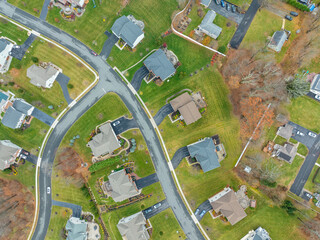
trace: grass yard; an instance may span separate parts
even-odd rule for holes
[[[121,239],[121,235],[116,226],[120,219],[124,217],[127,217],[136,213],[151,206],[156,203],[165,199],[164,193],[162,191],[160,183],[156,183],[142,190],[144,194],[151,193],[152,193],[152,197],[144,200],[140,202],[112,211],[102,214],[103,219],[106,224],[108,231],[112,239]]]
[[[0,26],[1,32],[0,36],[2,36],[6,37],[10,39],[18,44],[22,44],[27,38],[27,32],[19,27],[2,18],[0,18]]]
[[[191,10],[191,11],[188,16],[191,20],[190,24],[188,26],[184,32],[183,32],[184,34],[189,36],[190,32],[196,28],[200,25],[203,18],[209,10],[208,8],[204,8],[204,6],[200,5],[201,6],[195,5],[194,4]],[[198,9],[202,10],[203,12],[203,16],[201,17],[199,17],[198,13]]]
[[[286,105],[286,107],[290,114],[290,120],[308,129],[317,133],[319,133],[320,131],[319,117],[320,115],[320,106],[318,102],[306,96],[304,96],[296,99],[292,99],[290,104]]]
[[[176,239],[186,239],[186,236],[181,228],[174,215],[174,214],[171,209],[166,209],[166,210],[150,218],[150,221],[153,228],[152,229],[152,240],[165,239],[175,240]]]
[[[46,134],[49,129],[49,126],[44,123],[43,123],[37,119],[33,118],[30,127],[25,130],[15,129],[11,129],[1,124],[0,127],[0,139],[5,139],[9,140],[15,144],[29,151],[33,154],[37,155],[38,153],[38,149],[41,145],[44,138]]]
[[[96,1],[97,8],[93,8],[93,3],[90,1],[83,16],[77,19],[73,22],[67,22],[60,16],[58,7],[50,10],[47,17],[47,21],[73,35],[82,41],[87,45],[96,51],[100,52],[107,37],[104,33],[105,31],[110,29],[116,19],[122,15],[132,14],[136,19],[144,21],[145,25],[145,38],[142,43],[139,44],[135,53],[124,50],[121,52],[115,47],[111,54],[114,58],[115,64],[121,69],[120,63],[129,66],[139,59],[139,54],[143,52],[143,56],[146,52],[146,48],[152,49],[159,46],[158,45],[155,40],[159,38],[161,33],[170,28],[171,18],[172,12],[177,9],[178,5],[176,1],[167,0],[161,1],[147,1],[139,0],[131,1],[126,7],[122,6],[120,2],[115,0],[104,0],[100,1]]]
[[[312,182],[312,181],[314,177],[316,172],[319,167],[315,165],[313,168],[311,173],[306,183],[304,188],[312,192],[318,191],[320,188],[319,186],[315,186],[317,185]]]
[[[44,0],[30,0],[26,1],[20,0],[8,0],[8,3],[12,4],[25,11],[37,17],[39,17],[41,12],[42,7],[44,3]]]
[[[305,156],[307,156],[308,152],[308,148],[304,145],[300,143],[299,144],[297,152],[302,155]]]
[[[290,137],[289,142],[294,144],[298,143],[298,141],[292,138],[291,139]]]
[[[277,136],[274,142],[277,144],[282,145],[283,145],[288,141],[286,139],[280,136]]]
[[[68,219],[69,219],[72,214],[72,210],[71,210],[67,208],[55,206],[52,206],[52,208],[50,222],[48,229],[47,234],[45,239],[50,240],[61,240],[64,233],[64,229]]]
[[[91,149],[88,147],[86,147],[90,134],[96,127],[96,126],[105,122],[108,120],[112,120],[125,115],[129,117],[129,112],[124,104],[116,94],[110,93],[103,97],[97,102],[95,106],[91,107],[68,131],[62,142],[62,146],[68,146],[70,140],[76,135],[80,134],[80,139],[76,140],[73,147],[77,153],[81,155],[87,162],[91,162]]]
[[[31,163],[26,161],[25,164],[19,164],[19,166],[20,167],[16,168],[18,173],[17,175],[9,175],[5,173],[2,171],[0,171],[0,178],[3,178],[11,180],[16,180],[20,182],[22,184],[27,187],[32,194],[35,194],[34,188],[35,184],[35,175],[36,167]]]
[[[236,30],[236,23],[232,21],[228,20],[228,19],[221,15],[217,14],[217,15],[213,22],[214,23],[222,28],[222,32],[221,33],[217,39],[218,43],[218,49],[224,53],[226,53],[226,51],[222,51],[221,48],[221,47],[225,47],[227,50],[227,46],[230,41],[232,38]]]

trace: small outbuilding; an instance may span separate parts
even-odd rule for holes
[[[277,52],[280,52],[284,44],[288,37],[286,31],[282,30],[280,31],[276,31],[273,35],[271,40],[268,45],[269,48]]]

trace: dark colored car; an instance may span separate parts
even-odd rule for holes
[[[226,7],[227,11],[230,11],[231,9],[230,3],[229,5],[227,2]]]
[[[91,49],[91,54],[95,56],[98,56],[98,54],[92,50]]]
[[[290,14],[291,15],[295,17],[299,16],[298,15],[298,13],[293,11],[291,11]]]
[[[225,4],[223,0],[221,0],[221,6],[224,7],[225,7]]]
[[[232,5],[231,8],[233,13],[237,12],[236,11],[236,9],[235,5]]]
[[[292,17],[290,15],[286,15],[285,18],[286,19],[290,21],[292,21]]]

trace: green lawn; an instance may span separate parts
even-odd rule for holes
[[[217,15],[214,21],[212,22],[214,23],[222,28],[222,32],[221,33],[217,39],[218,43],[218,49],[223,46],[226,47],[232,38],[236,30],[236,23],[228,19],[221,15],[217,14]],[[229,25],[231,26],[228,26]]]
[[[55,206],[52,207],[50,222],[47,233],[46,238],[48,240],[58,240],[62,239],[62,235],[64,234],[64,229],[68,219],[69,219],[72,214],[72,210],[66,208]]]
[[[304,96],[296,99],[292,99],[290,104],[286,105],[286,107],[290,114],[290,120],[308,129],[317,133],[319,133],[320,131],[319,117],[320,115],[320,106],[318,102],[306,96]]]
[[[199,26],[201,22],[202,21],[204,16],[205,16],[209,9],[208,8],[204,8],[204,6],[200,5],[201,6],[195,5],[193,5],[193,6],[190,13],[189,12],[188,18],[192,19],[191,20],[190,24],[188,26],[184,32],[183,32],[184,34],[189,36],[190,32]],[[203,17],[199,17],[198,13],[198,9],[201,9],[203,12]]]
[[[35,185],[35,176],[36,166],[31,163],[26,161],[25,164],[19,164],[19,166],[20,167],[16,168],[18,173],[17,175],[11,175],[7,174],[2,171],[0,171],[0,178],[5,178],[11,180],[16,180],[18,181],[28,188],[29,191],[34,194],[35,193],[34,189]]]
[[[76,140],[73,147],[77,153],[81,155],[86,162],[91,162],[91,149],[85,146],[88,142],[90,134],[96,127],[96,126],[105,122],[108,120],[112,120],[125,115],[129,116],[129,113],[126,107],[117,95],[112,93],[109,93],[103,97],[80,118],[69,130],[63,140],[62,146],[68,146],[70,140],[76,135],[80,134],[80,139]]]
[[[308,148],[304,145],[300,143],[298,147],[298,151],[297,152],[302,155],[305,156],[308,154]]]
[[[41,12],[42,7],[44,2],[44,0],[30,0],[26,1],[20,0],[8,0],[9,3],[14,5],[31,14],[37,17],[39,17]]]
[[[277,136],[274,142],[277,144],[282,145],[283,145],[288,141],[286,139],[280,136]]]
[[[175,240],[176,239],[186,239],[186,236],[181,228],[174,215],[171,209],[168,209],[150,218],[150,220],[152,227],[152,240],[165,239]]]
[[[27,32],[19,27],[2,18],[0,18],[0,25],[1,33],[0,35],[5,37],[9,38],[14,41],[18,44],[22,44],[27,38]]]
[[[290,142],[294,144],[298,143],[298,141],[292,138],[290,138],[289,141]]]
[[[43,123],[37,119],[33,118],[30,127],[25,130],[15,129],[11,129],[1,124],[0,127],[0,139],[5,139],[9,140],[15,144],[29,151],[33,154],[37,155],[38,153],[38,149],[41,145],[44,138],[46,134],[49,129],[49,126],[44,123]]]
[[[320,189],[319,188],[319,187],[316,186],[312,181],[312,180],[314,177],[316,172],[319,167],[315,165],[312,170],[311,174],[310,174],[308,179],[306,183],[304,188],[312,192],[314,192]]]

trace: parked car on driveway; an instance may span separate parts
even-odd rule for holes
[[[119,120],[115,122],[114,121],[113,126],[116,126],[121,123],[120,122]]]
[[[198,207],[195,212],[195,214],[196,216],[199,212],[200,211]]]
[[[308,132],[308,135],[314,138],[317,136],[317,135],[312,132]]]
[[[297,131],[297,134],[301,136],[305,136],[305,134],[299,131]]]
[[[237,12],[236,11],[236,9],[235,5],[232,5],[231,8],[233,13]]]
[[[154,205],[155,210],[156,209],[160,207],[161,205],[161,203],[158,203]]]
[[[200,214],[200,217],[203,217],[206,212],[204,209]]]
[[[291,11],[290,14],[291,15],[295,17],[299,16],[298,15],[298,13],[293,11]]]
[[[285,18],[286,19],[290,21],[292,21],[293,20],[291,16],[290,15],[286,15]]]
[[[145,210],[145,213],[150,213],[152,210],[152,208],[149,208]]]
[[[231,9],[230,3],[229,5],[227,2],[226,7],[227,11],[230,11]]]
[[[51,188],[49,187],[47,187],[47,194],[50,194],[51,190]]]
[[[320,100],[320,95],[315,95],[315,99]]]

